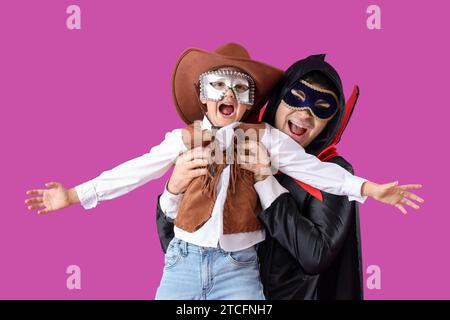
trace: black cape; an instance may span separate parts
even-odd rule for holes
[[[349,202],[347,197],[341,197],[322,192],[322,201],[311,195],[289,176],[278,174],[275,178],[290,192],[281,195],[265,210],[258,215],[266,230],[266,240],[258,245],[258,253],[260,261],[261,279],[264,286],[264,292],[267,299],[363,299],[362,280],[362,269],[358,206],[356,202]],[[288,69],[285,76],[274,89],[262,120],[274,126],[276,110],[283,96],[302,76],[312,71],[320,71],[329,77],[339,91],[339,111],[319,136],[306,148],[307,152],[317,155],[332,143],[341,127],[347,124],[343,123],[345,103],[341,81],[335,69],[324,61],[325,55],[315,55],[297,62]],[[165,252],[170,241],[173,237],[173,221],[165,216],[160,207],[158,197],[157,214],[157,226],[162,248]],[[335,156],[327,161],[333,162],[353,173],[352,166],[340,156]]]

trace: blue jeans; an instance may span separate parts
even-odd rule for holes
[[[160,285],[156,294],[156,300],[224,300],[228,299],[243,300],[264,300],[263,288],[260,280],[258,256],[254,246],[244,250],[233,252],[227,252],[220,248],[209,248],[197,246],[175,238],[170,243],[166,253],[164,270]]]

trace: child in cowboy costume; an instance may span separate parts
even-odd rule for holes
[[[185,191],[175,218],[175,239],[166,254],[166,261],[162,281],[156,297],[160,299],[180,298],[179,292],[188,292],[191,299],[264,299],[258,268],[254,263],[256,245],[264,239],[264,231],[256,215],[262,210],[253,183],[264,178],[243,168],[238,164],[240,157],[249,157],[244,151],[260,143],[270,152],[267,156],[274,171],[280,171],[300,181],[332,194],[349,196],[349,200],[364,201],[367,196],[398,207],[419,198],[405,189],[418,189],[419,185],[401,186],[394,184],[380,185],[355,176],[333,163],[324,163],[306,152],[287,135],[267,124],[243,123],[239,121],[251,119],[265,103],[273,87],[283,77],[283,72],[277,68],[251,59],[245,48],[236,44],[227,44],[212,52],[196,49],[188,49],[178,58],[172,78],[172,93],[177,111],[188,126],[168,132],[162,143],[152,148],[150,152],[107,171],[95,178],[70,189],[65,189],[60,183],[54,182],[45,184],[49,189],[27,191],[38,196],[27,200],[30,209],[39,209],[38,214],[54,211],[79,202],[86,210],[95,207],[99,202],[119,197],[152,180],[160,177],[170,169],[180,154],[192,148],[209,146],[214,155],[206,154],[197,160],[204,165]],[[322,116],[332,116],[339,103],[338,98],[328,91],[320,96],[328,105]],[[200,263],[203,267],[201,271],[206,277],[192,271],[192,267]],[[286,190],[272,189],[265,191],[275,197]],[[202,282],[202,292],[196,292],[198,282]]]

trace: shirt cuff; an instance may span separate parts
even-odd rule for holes
[[[166,186],[163,193],[160,197],[159,202],[161,210],[163,211],[166,216],[172,219],[175,219],[177,215],[180,202],[183,197],[183,194],[181,193],[177,195],[170,193],[167,189],[167,184]]]
[[[348,194],[348,200],[351,201],[356,201],[360,203],[364,203],[366,201],[367,197],[368,196],[362,196],[361,194],[362,186],[364,182],[368,181],[369,180],[356,176],[351,176],[351,179],[348,181],[347,186],[346,194]]]
[[[261,181],[259,181],[254,184],[254,187],[259,197],[263,210],[267,209],[271,205],[273,201],[281,195],[281,194],[290,192],[282,186],[276,179],[273,175],[271,175]]]
[[[98,199],[96,191],[92,181],[88,181],[75,187],[75,189],[82,206],[86,209],[90,209],[96,207],[98,203]]]

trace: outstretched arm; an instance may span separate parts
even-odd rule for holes
[[[353,175],[341,167],[336,164],[328,162],[323,162],[314,156],[309,154],[297,143],[287,135],[267,124],[265,136],[264,134],[262,141],[269,152],[272,166],[284,173],[296,179],[328,193],[336,195],[345,195],[349,197],[349,200],[356,200],[363,203],[368,195],[378,201],[395,206],[405,214],[406,211],[403,205],[407,205],[416,209],[419,207],[412,200],[422,203],[423,199],[406,190],[418,189],[422,186],[418,184],[414,184],[398,186],[395,182],[386,184],[378,184]]]
[[[171,167],[180,153],[186,150],[181,137],[181,129],[176,129],[171,132],[167,133],[163,142],[157,146],[153,147],[149,152],[139,157],[126,162],[110,170],[104,172],[95,178],[70,189],[66,189],[59,183],[49,183],[45,185],[50,189],[39,189],[27,191],[27,194],[38,195],[38,197],[28,199],[24,202],[30,204],[29,209],[41,209],[37,212],[40,214],[58,210],[79,202],[86,209],[94,208],[101,201],[115,198],[125,194],[144,184],[161,176]]]

